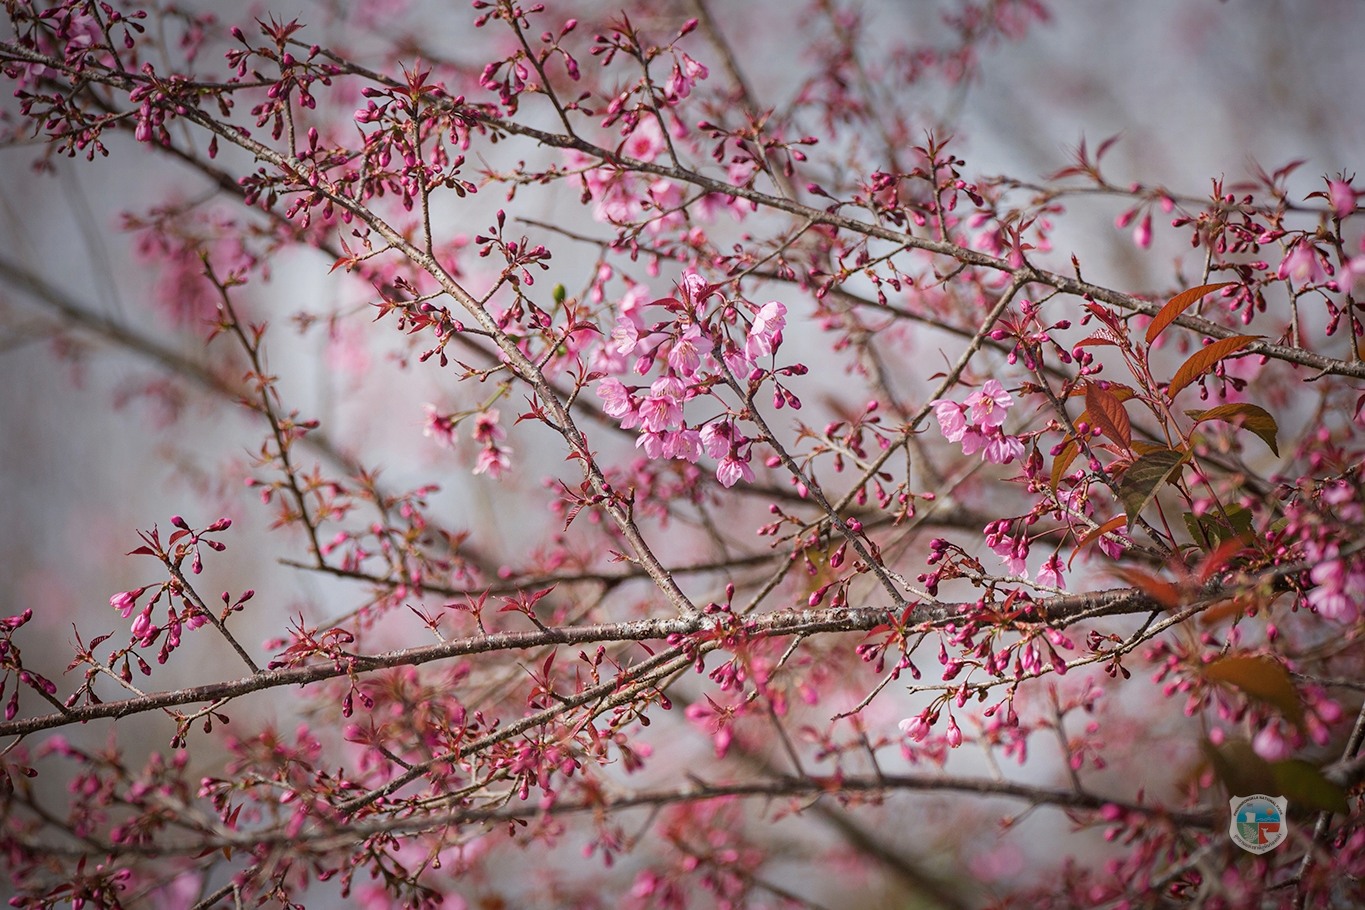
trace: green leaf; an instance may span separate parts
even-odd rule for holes
[[[1285,718],[1298,725],[1303,721],[1303,707],[1300,695],[1284,665],[1272,656],[1252,654],[1232,654],[1204,667],[1202,673],[1207,680],[1232,686],[1243,692],[1247,697],[1276,708]]]
[[[1279,455],[1277,438],[1278,426],[1273,416],[1263,408],[1250,403],[1241,402],[1220,405],[1206,410],[1193,410],[1185,412],[1199,423],[1216,420],[1229,423],[1253,433],[1262,439],[1276,456]]]
[[[1202,745],[1204,753],[1216,775],[1231,795],[1248,795],[1257,793],[1288,798],[1290,809],[1324,810],[1344,814],[1349,812],[1348,797],[1342,788],[1328,779],[1318,767],[1298,759],[1268,762],[1257,755],[1250,743],[1242,739],[1230,739],[1217,747],[1206,741]]]
[[[1169,385],[1167,394],[1173,399],[1181,390],[1200,377],[1213,369],[1219,362],[1255,342],[1259,340],[1258,336],[1238,335],[1218,340],[1202,348],[1188,358],[1176,372]]]
[[[1227,516],[1215,510],[1197,517],[1191,512],[1184,513],[1184,521],[1192,539],[1201,544],[1206,540],[1215,546],[1249,535],[1254,514],[1248,509],[1236,504],[1232,504],[1223,509]]]
[[[1248,795],[1258,793],[1273,795],[1282,795],[1277,792],[1274,773],[1268,762],[1257,755],[1250,743],[1242,739],[1229,739],[1217,747],[1207,741],[1202,743],[1204,753],[1216,775],[1231,795]]]
[[[1144,508],[1155,496],[1159,486],[1177,472],[1187,457],[1184,453],[1171,449],[1161,449],[1142,456],[1131,464],[1124,474],[1118,486],[1118,493],[1126,514],[1130,527]]]
[[[1270,768],[1276,787],[1276,795],[1288,798],[1291,806],[1295,806],[1344,814],[1350,812],[1346,793],[1342,788],[1325,777],[1321,770],[1302,760],[1290,759],[1270,763]]]

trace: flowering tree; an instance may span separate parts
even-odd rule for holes
[[[146,305],[118,319],[65,296],[58,280],[5,258],[6,284],[48,316],[67,354],[77,334],[121,347],[161,371],[138,395],[159,402],[173,428],[191,393],[251,417],[251,459],[223,458],[217,486],[136,533],[109,568],[108,607],[54,641],[30,608],[0,622],[5,706],[1,843],[17,906],[744,906],[866,905],[878,894],[903,906],[1352,906],[1365,899],[1365,835],[1359,804],[1365,541],[1362,325],[1353,295],[1365,266],[1354,176],[1332,171],[1301,192],[1295,164],[1197,195],[1110,176],[1103,141],[1041,181],[978,175],[945,118],[915,110],[902,86],[970,86],[985,53],[1047,26],[1038,0],[951,4],[926,36],[888,42],[875,14],[832,0],[811,4],[782,99],[762,96],[732,10],[700,0],[633,0],[629,8],[484,0],[399,36],[390,9],[319,9],[317,24],[262,14],[235,22],[170,3],[10,2],[0,61],[13,94],[5,129],[42,172],[70,158],[177,177],[123,220],[150,277]],[[1151,287],[1099,280],[1106,264],[1052,242],[1073,208],[1099,202],[1139,251],[1188,240]],[[283,379],[300,339],[321,332],[342,387],[392,417],[397,439],[355,436],[309,412],[300,382]],[[1229,798],[1253,793],[1288,799],[1287,841],[1258,855],[1229,841]],[[291,564],[301,595],[217,569],[239,549]],[[424,450],[425,476],[382,474],[380,461]],[[318,305],[275,269],[313,274]],[[268,539],[241,526],[268,512]]]

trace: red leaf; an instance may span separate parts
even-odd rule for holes
[[[1149,345],[1191,305],[1210,292],[1236,284],[1235,281],[1203,285],[1187,290],[1170,299],[1158,312],[1146,332],[1146,340]]]
[[[1233,686],[1250,698],[1276,708],[1288,719],[1297,725],[1303,721],[1303,705],[1301,696],[1284,665],[1272,656],[1242,653],[1223,657],[1202,669],[1206,680]]]
[[[1079,445],[1075,439],[1068,439],[1062,450],[1055,458],[1052,468],[1050,482],[1052,490],[1055,492],[1062,478],[1079,453]]]
[[[1130,446],[1132,441],[1130,420],[1122,403],[1113,393],[1090,381],[1086,386],[1086,405],[1093,422],[1103,434],[1126,448]]]
[[[1178,586],[1170,581],[1136,568],[1114,568],[1113,573],[1119,578],[1146,594],[1168,610],[1176,610],[1182,604],[1182,595]]]
[[[1068,568],[1082,549],[1092,542],[1105,534],[1116,530],[1126,524],[1128,516],[1121,514],[1110,519],[1088,533],[1079,541],[1068,562]]]
[[[1176,372],[1169,385],[1168,394],[1172,399],[1184,388],[1201,376],[1209,372],[1222,360],[1259,340],[1258,336],[1246,335],[1238,335],[1222,339],[1203,347],[1189,358]]]
[[[1186,412],[1199,423],[1212,420],[1227,422],[1250,431],[1262,439],[1270,448],[1275,455],[1279,455],[1277,440],[1278,426],[1273,416],[1263,408],[1246,402],[1235,402],[1216,406],[1210,409]]]

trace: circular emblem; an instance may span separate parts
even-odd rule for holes
[[[1246,851],[1258,854],[1266,853],[1281,844],[1288,837],[1287,808],[1287,798],[1254,794],[1246,797],[1233,797],[1230,801],[1231,814],[1229,830],[1232,841]]]

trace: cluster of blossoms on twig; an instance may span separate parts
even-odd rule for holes
[[[942,433],[948,441],[961,444],[964,455],[980,453],[984,459],[996,464],[1008,464],[1023,455],[1024,447],[1020,439],[1004,432],[1003,428],[1009,408],[1013,406],[1014,400],[997,379],[985,380],[980,389],[970,394],[963,403],[945,399],[937,399],[931,402]]]
[[[643,292],[634,288],[622,301],[617,322],[610,339],[595,357],[596,371],[607,374],[597,382],[596,392],[603,402],[603,410],[625,429],[640,429],[636,444],[651,458],[679,459],[696,463],[704,454],[717,461],[716,476],[724,487],[755,479],[751,464],[753,440],[741,431],[736,411],[725,405],[724,391],[762,379],[766,372],[799,375],[805,367],[795,366],[771,371],[763,365],[781,344],[787,307],[771,300],[740,320],[745,326],[742,343],[732,340],[726,326],[737,321],[738,310],[694,272],[687,272],[678,284],[678,296],[646,302]],[[688,422],[684,410],[687,403],[699,397],[717,401],[724,410],[696,424]],[[780,387],[774,395],[774,407],[800,407],[799,399]],[[661,375],[647,386],[624,383],[620,377],[647,376],[657,368]],[[649,310],[661,309],[669,315],[651,323],[646,321]]]

